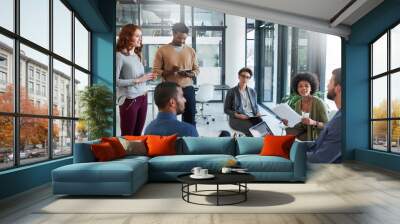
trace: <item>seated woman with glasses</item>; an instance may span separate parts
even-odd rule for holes
[[[238,85],[230,89],[227,93],[224,105],[224,112],[229,115],[229,124],[232,129],[239,131],[243,133],[247,136],[252,136],[249,130],[249,128],[261,122],[262,122],[259,111],[256,99],[256,94],[255,90],[247,86],[247,85],[253,74],[250,68],[243,68],[239,70],[238,75],[239,81]]]

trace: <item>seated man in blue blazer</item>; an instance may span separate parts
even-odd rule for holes
[[[338,109],[338,112],[334,116],[327,124],[316,140],[311,146],[308,150],[307,155],[308,161],[312,163],[337,163],[341,162],[342,157],[341,152],[341,112],[342,114],[341,105],[341,69],[339,68],[334,70],[333,70],[331,78],[328,85],[328,91],[327,98],[334,101]]]
[[[177,115],[184,113],[186,100],[183,95],[183,91],[181,87],[177,84],[173,82],[162,82],[156,86],[154,93],[154,100],[159,110],[159,112],[155,120],[152,121],[146,128],[144,134],[147,135],[157,135],[166,136],[176,134],[180,137],[186,136],[199,137],[198,133],[194,125],[185,122],[177,121]]]

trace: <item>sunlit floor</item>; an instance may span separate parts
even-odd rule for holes
[[[287,214],[283,213],[245,214],[206,214],[168,213],[146,214],[125,213],[105,214],[100,212],[95,214],[76,213],[60,214],[56,213],[50,214],[37,212],[45,206],[58,198],[52,194],[50,184],[43,186],[2,201],[0,201],[0,223],[37,224],[59,224],[80,223],[84,224],[95,223],[103,223],[126,224],[130,223],[155,224],[159,223],[164,224],[189,223],[196,224],[218,224],[227,223],[231,224],[286,223],[304,223],[311,224],[316,223],[365,224],[396,224],[400,223],[400,178],[399,173],[394,173],[357,163],[350,162],[345,164],[310,165],[308,172],[308,176],[306,184],[317,185],[336,195],[349,204],[358,204],[363,205],[358,212],[330,213],[316,213],[318,212]],[[310,195],[316,204],[322,203],[319,193]]]

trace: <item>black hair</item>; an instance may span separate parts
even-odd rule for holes
[[[309,83],[310,83],[311,89],[310,94],[313,95],[318,89],[319,82],[317,77],[315,74],[306,72],[307,73],[299,73],[295,76],[292,79],[291,83],[291,87],[292,91],[298,94],[299,94],[297,89],[300,81],[305,81]]]
[[[250,78],[251,77],[253,76],[252,70],[250,68],[244,67],[245,68],[241,68],[238,73],[239,76],[242,72],[246,72],[250,74]]]
[[[332,73],[334,76],[334,81],[335,83],[333,84],[338,85],[342,86],[341,85],[341,68],[336,68],[338,69],[334,69],[332,72]]]
[[[183,23],[175,23],[172,27],[173,34],[174,33],[183,33],[188,34],[189,32],[189,30],[187,26]]]
[[[166,107],[171,98],[176,98],[178,93],[178,89],[176,88],[180,87],[179,85],[173,82],[162,82],[156,86],[154,93],[154,98],[155,104],[159,107],[157,108],[162,108]]]

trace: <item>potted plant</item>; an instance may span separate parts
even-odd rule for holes
[[[100,84],[94,84],[96,85],[89,86],[79,93],[80,97],[79,105],[82,109],[82,113],[81,118],[83,122],[87,127],[88,135],[88,139],[91,140],[96,139],[107,136],[110,136],[109,130],[112,125],[113,105],[113,95],[109,88],[104,85]]]

